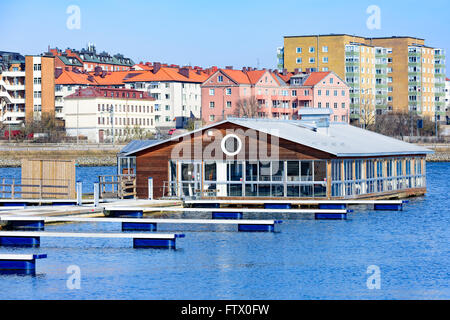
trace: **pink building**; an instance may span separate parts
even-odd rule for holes
[[[328,108],[332,109],[331,121],[348,122],[349,102],[349,87],[332,72],[320,72],[307,74],[301,73],[286,73],[282,74],[268,70],[257,70],[250,68],[244,68],[238,71],[228,67],[224,69],[219,69],[212,73],[202,85],[202,118],[207,124],[223,120],[230,116],[287,119],[299,119],[298,110],[305,107]]]

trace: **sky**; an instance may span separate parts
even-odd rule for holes
[[[426,39],[426,45],[443,48],[450,54],[450,20],[448,16],[450,0],[419,1],[386,0],[317,0],[313,1],[287,0],[277,1],[229,0],[225,1],[203,0],[127,0],[57,0],[24,0],[18,1],[0,0],[0,51],[12,51],[24,54],[40,54],[50,47],[82,49],[89,42],[94,43],[98,51],[106,51],[112,54],[121,53],[138,63],[142,61],[159,62],[183,65],[220,66],[275,68],[277,63],[276,56],[277,47],[283,46],[283,36],[340,33],[370,37],[393,36],[412,36]],[[366,12],[371,4],[380,7],[380,29],[369,29],[366,23],[371,15]],[[72,11],[66,12],[73,4],[79,8],[80,14],[78,20]],[[77,29],[76,21],[80,22]]]

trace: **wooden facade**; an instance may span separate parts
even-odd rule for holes
[[[22,159],[21,173],[22,179],[22,198],[39,199],[47,198],[58,199],[76,199],[76,191],[75,186],[76,182],[75,165],[75,160],[38,159]]]

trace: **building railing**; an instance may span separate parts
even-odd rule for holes
[[[136,198],[137,191],[136,190],[136,175],[127,175],[105,175],[99,176],[99,190],[100,198],[105,199],[112,199],[110,198],[119,199],[125,199]]]
[[[12,178],[0,178],[0,198],[5,199],[30,199],[61,198],[68,199],[70,198],[71,184],[69,179],[39,179],[27,178],[19,180]]]

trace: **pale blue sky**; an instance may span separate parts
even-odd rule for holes
[[[37,54],[46,50],[48,45],[64,49],[68,47],[80,49],[90,42],[95,43],[98,50],[113,53],[121,52],[135,61],[155,61],[206,66],[216,65],[222,67],[228,65],[237,67],[248,66],[272,68],[276,67],[276,48],[283,45],[283,36],[290,35],[344,33],[371,37],[399,35],[406,35],[425,38],[427,45],[445,48],[450,55],[450,19],[448,14],[450,10],[450,0],[419,1],[386,0],[334,0],[296,1],[292,0],[274,1],[261,0],[257,1],[236,0],[218,1],[192,0],[188,1],[166,0],[162,1],[124,0],[120,1],[114,0],[57,0],[30,0],[12,1],[0,0],[0,50],[20,52],[24,54]],[[381,10],[381,30],[369,30],[366,26],[367,15],[366,10],[369,5],[378,5]],[[65,26],[69,16],[66,12],[68,5],[78,5],[81,10],[81,30],[70,30]]]

